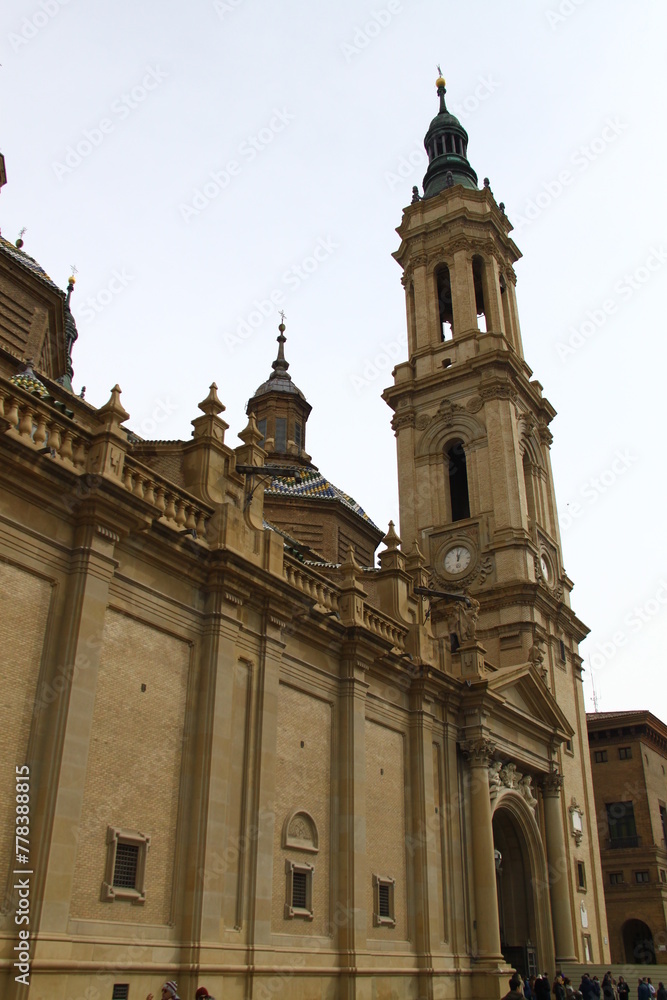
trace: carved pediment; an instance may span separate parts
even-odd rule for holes
[[[488,690],[501,697],[505,703],[505,707],[515,708],[524,719],[527,714],[536,725],[548,728],[556,739],[563,741],[572,737],[574,730],[540,675],[540,665],[535,663],[527,663],[498,670],[488,679]]]

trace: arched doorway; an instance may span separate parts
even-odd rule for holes
[[[547,873],[544,851],[535,819],[521,797],[511,792],[504,795],[493,812],[493,825],[501,947],[505,960],[524,975],[530,975],[542,968],[551,968],[554,960]]]
[[[638,919],[629,919],[622,925],[622,932],[625,960],[629,964],[644,964],[649,965],[656,964],[655,948],[652,933],[648,925]]]

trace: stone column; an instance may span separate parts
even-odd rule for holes
[[[462,249],[454,253],[453,267],[450,271],[450,278],[452,289],[453,322],[454,338],[479,330],[478,329],[472,266],[466,250]]]
[[[477,946],[478,960],[496,963],[502,960],[498,911],[492,818],[488,778],[488,770],[494,748],[493,742],[485,738],[477,738],[462,744],[462,749],[469,763],[470,774],[471,831]]]
[[[547,854],[550,876],[550,900],[554,937],[555,955],[557,967],[564,961],[576,961],[573,930],[568,870],[561,804],[562,775],[553,771],[543,779],[541,785],[544,809]]]
[[[355,643],[351,643],[343,650],[342,675],[340,686],[339,710],[340,754],[337,767],[337,788],[339,804],[338,857],[339,894],[335,909],[341,974],[340,996],[347,1000],[368,995],[371,987],[370,977],[356,978],[358,955],[367,949],[368,921],[366,894],[366,698],[369,685],[366,681],[366,671],[369,665],[359,654]]]

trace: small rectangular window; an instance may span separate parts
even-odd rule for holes
[[[117,899],[126,899],[135,904],[143,904],[146,898],[145,887],[146,858],[151,838],[136,831],[107,827],[107,851],[105,879],[102,885],[101,898],[102,902],[112,902]]]
[[[635,881],[642,884],[650,882],[649,870],[642,870],[640,871],[635,871]]]
[[[559,650],[560,660],[564,662],[566,661],[566,649],[564,641],[561,639],[559,642]]]
[[[266,438],[267,422],[266,417],[258,422],[258,428],[259,432],[262,436],[259,442],[260,447],[264,448],[264,443]]]
[[[385,876],[373,875],[374,907],[374,926],[383,926],[394,927],[396,923],[395,916],[394,899],[395,879]]]
[[[112,996],[112,1000],[128,1000],[129,996],[129,984],[114,984],[113,989]]]
[[[303,445],[302,436],[302,427],[301,423],[297,421],[294,428],[294,440],[298,454],[302,449]]]
[[[577,861],[577,881],[579,890],[586,890],[586,880],[585,863],[581,861]]]
[[[623,872],[609,872],[609,880],[611,885],[619,885],[624,883],[624,877]]]
[[[573,748],[571,739],[567,739],[565,743],[566,748],[567,752],[572,753],[573,753]]]
[[[138,864],[139,848],[137,844],[121,843],[117,844],[113,878],[113,883],[114,887],[128,888],[134,889],[136,886],[136,880]]]
[[[277,417],[275,420],[275,450],[281,453],[285,453],[287,449],[287,422],[286,418],[281,418]]]
[[[667,871],[664,869],[660,869],[660,878],[661,882],[666,883],[667,883]]]
[[[608,754],[607,750],[600,750],[598,751],[594,751],[594,757],[595,763],[607,762],[608,758]]]
[[[591,964],[593,961],[592,940],[591,935],[587,934],[583,934],[583,940],[584,960],[586,964]]]
[[[632,759],[632,751],[631,747],[619,747],[618,752],[619,759]]]
[[[306,863],[298,863],[287,860],[285,864],[286,878],[286,896],[284,912],[285,919],[303,918],[312,920],[314,915],[313,906],[313,877],[314,867]]]

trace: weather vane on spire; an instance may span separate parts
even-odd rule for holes
[[[286,317],[285,314],[283,310],[281,310],[279,314],[281,318],[281,323],[282,321],[283,325]]]
[[[439,78],[443,76],[440,64],[437,64],[437,69]]]

